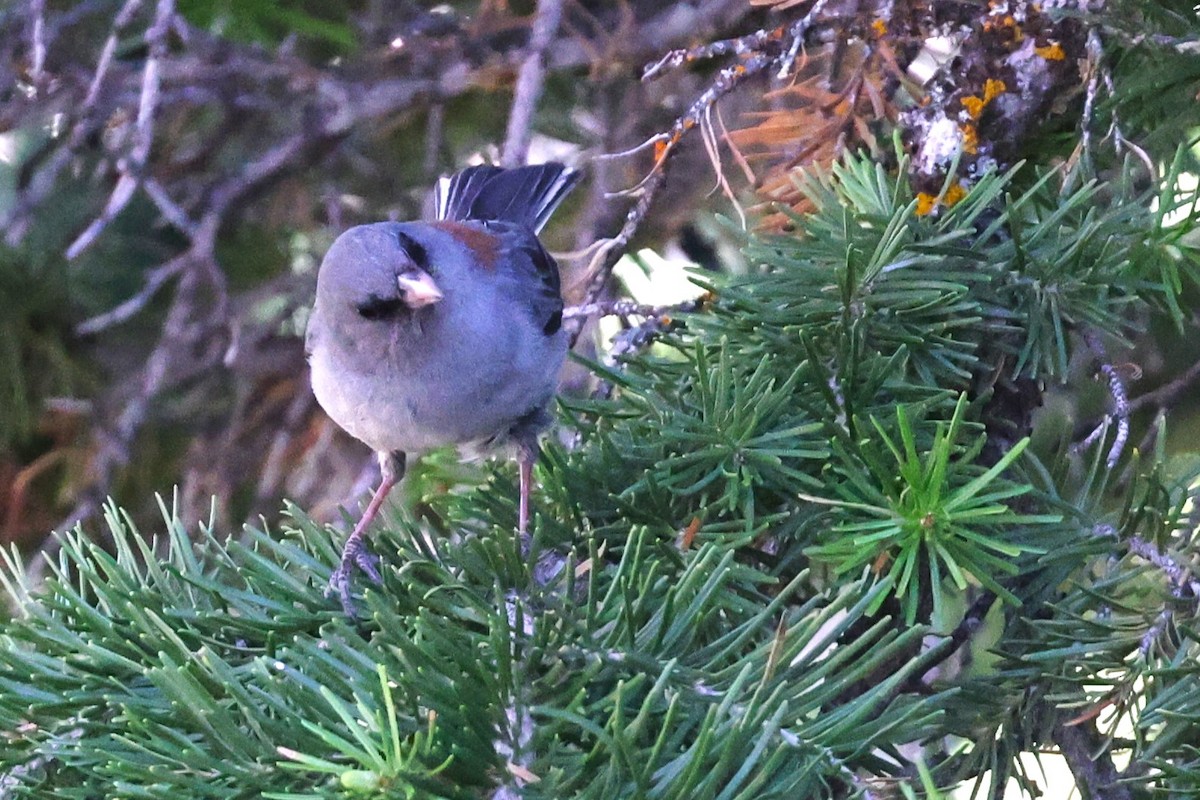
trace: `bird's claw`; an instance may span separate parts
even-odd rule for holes
[[[324,595],[337,594],[346,616],[352,618],[356,616],[356,608],[351,596],[350,583],[352,568],[356,566],[365,573],[370,580],[377,584],[383,583],[378,568],[378,557],[371,553],[362,541],[353,539],[345,546],[339,565],[332,573]]]
[[[379,558],[364,547],[357,550],[354,555],[354,562],[368,577],[374,584],[382,584],[382,579],[378,568]]]

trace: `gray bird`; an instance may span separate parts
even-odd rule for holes
[[[556,162],[512,169],[484,166],[469,168],[438,182],[435,220],[355,226],[338,237],[325,256],[318,274],[316,298],[305,337],[314,395],[334,422],[378,453],[383,480],[345,544],[341,560],[329,583],[349,615],[354,615],[349,586],[353,564],[378,583],[381,579],[365,543],[366,530],[392,487],[405,475],[406,454],[446,445],[516,446],[520,480],[518,529],[523,536],[528,526],[532,466],[538,455],[537,437],[549,422],[548,408],[567,349],[558,266],[536,236],[579,177],[578,173]]]

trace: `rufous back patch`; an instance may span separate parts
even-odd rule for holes
[[[439,221],[430,223],[434,227],[447,233],[463,244],[472,252],[478,256],[483,267],[489,270],[494,269],[499,256],[499,245],[496,237],[479,227],[458,221]]]

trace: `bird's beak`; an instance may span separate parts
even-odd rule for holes
[[[423,270],[411,270],[398,275],[397,280],[404,303],[411,309],[416,309],[436,303],[443,299],[443,293],[428,273]]]

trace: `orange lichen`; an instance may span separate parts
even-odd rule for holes
[[[1047,60],[1054,61],[1065,60],[1065,53],[1061,45],[1056,42],[1053,42],[1047,45],[1033,48],[1036,54]]]
[[[973,155],[977,153],[978,143],[978,138],[977,131],[974,125],[968,124],[961,124],[959,128],[962,135],[962,143],[961,148],[964,153]]]
[[[986,80],[984,90],[984,103],[986,104],[1000,94],[1005,92],[1007,88],[1005,81],[990,78]]]
[[[967,192],[961,183],[955,183],[946,190],[943,200],[945,207],[952,207],[960,201],[966,196]]]
[[[955,183],[946,189],[941,197],[924,192],[917,193],[916,215],[921,216],[927,216],[940,206],[949,208],[961,201],[967,194],[965,187],[960,183]]]
[[[984,108],[989,103],[997,96],[1005,92],[1007,87],[1004,81],[990,78],[985,81],[983,97],[972,95],[963,96],[960,101],[971,119],[979,119]]]
[[[872,23],[871,27],[877,37],[884,37],[887,33],[887,26],[885,21],[881,18],[877,18]]]
[[[999,18],[990,18],[984,21],[983,28],[986,31],[991,31],[1000,28],[1016,28],[1017,24],[1013,15],[1009,14]]]

